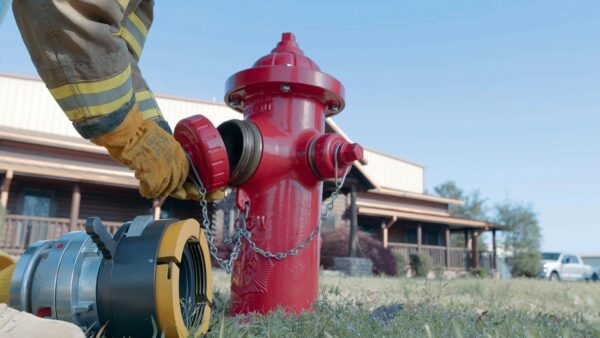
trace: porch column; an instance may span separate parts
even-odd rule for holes
[[[351,203],[350,207],[351,215],[350,236],[349,251],[349,257],[356,257],[358,250],[358,238],[357,234],[358,228],[358,212],[356,204],[356,188],[353,183],[351,186]]]
[[[69,231],[73,231],[77,229],[77,223],[79,219],[80,211],[80,206],[81,196],[80,187],[77,183],[73,186],[70,214]]]
[[[0,188],[0,206],[5,207],[6,209],[8,200],[10,187],[13,177],[14,174],[12,169],[8,169],[2,184]]]
[[[472,250],[472,267],[474,268],[478,268],[479,266],[479,260],[477,248],[477,240],[479,235],[478,231],[473,230],[475,231],[472,231],[472,244],[471,242]]]
[[[385,220],[383,220],[381,221],[382,233],[382,240],[384,248],[387,248],[388,246],[388,228],[387,228]]]
[[[421,223],[418,223],[417,226],[417,251],[419,252],[421,251],[422,241],[422,227]]]
[[[382,220],[382,225],[381,223],[383,240],[383,244],[384,248],[387,248],[388,246],[388,229],[397,221],[397,217],[395,216],[394,216],[387,222],[384,220]]]
[[[497,252],[496,235],[496,231],[494,228],[492,231],[492,240],[493,254],[492,267],[494,270],[495,272],[497,269]]]
[[[445,264],[446,268],[449,268],[450,266],[450,230],[448,225],[445,230]]]

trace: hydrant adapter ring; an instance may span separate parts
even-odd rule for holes
[[[114,237],[109,234],[98,218],[89,219],[86,225],[86,232],[80,231],[67,233],[57,240],[38,242],[28,248],[17,264],[11,285],[10,306],[44,317],[72,322],[91,332],[97,331],[106,323],[104,334],[109,337],[144,337],[165,333],[166,337],[199,336],[207,332],[211,313],[212,289],[210,255],[206,239],[197,221],[191,219],[179,221],[173,219],[153,221],[150,216],[140,216],[120,227]]]
[[[263,150],[263,143],[261,134],[257,126],[252,122],[248,120],[228,120],[217,127],[226,149],[230,167],[229,185],[235,187],[244,183],[250,179],[256,170],[261,160]]]

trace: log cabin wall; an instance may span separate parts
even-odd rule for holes
[[[138,215],[151,214],[151,201],[140,196],[137,190],[124,188],[79,183],[81,195],[79,218],[83,219],[94,216],[106,221],[124,222],[133,218]],[[7,207],[7,214],[22,214],[25,195],[30,191],[44,193],[51,197],[50,213],[47,217],[70,218],[73,185],[77,182],[61,181],[35,177],[15,176],[11,184]]]

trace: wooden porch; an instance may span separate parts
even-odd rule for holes
[[[388,247],[396,254],[404,257],[405,261],[409,262],[409,256],[414,253],[424,253],[431,257],[434,265],[448,269],[454,269],[465,270],[483,267],[496,271],[497,263],[496,229],[467,227],[460,227],[456,225],[430,223],[407,220],[403,221],[393,218],[387,222],[382,222],[382,240],[384,247]],[[478,237],[486,230],[492,233],[492,250],[478,250]],[[464,247],[451,246],[451,233],[464,235]],[[414,230],[414,237],[412,243],[406,243],[410,241],[409,230]],[[390,231],[393,224],[396,224],[394,236],[390,236]],[[402,241],[389,241],[390,237]],[[427,229],[426,235],[423,230]],[[431,238],[432,233],[435,237]]]
[[[409,255],[421,252],[431,257],[434,266],[441,267],[450,270],[466,270],[473,267],[475,261],[472,251],[466,248],[425,245],[420,246],[416,244],[388,242],[388,246],[392,251],[396,255],[404,257],[405,262],[409,262]],[[494,257],[493,251],[483,250],[485,251],[478,251],[476,259],[478,263],[478,267],[486,268],[491,270],[496,269],[496,263]]]
[[[0,250],[4,251],[12,255],[21,255],[30,244],[42,240],[57,239],[65,233],[70,231],[83,230],[86,219],[78,219],[74,227],[72,226],[71,219],[63,218],[55,218],[15,215],[7,215],[5,219],[4,229],[0,229],[4,236],[0,238]],[[113,235],[122,224],[121,222],[109,222],[103,221],[103,223]]]
[[[184,218],[197,217],[199,213],[194,202],[186,201],[158,199],[150,200],[141,197],[137,191],[137,185],[129,187],[105,185],[89,182],[72,181],[61,178],[42,176],[32,176],[25,174],[17,174],[9,168],[2,176],[0,172],[0,209],[5,209],[7,213],[0,225],[0,249],[13,255],[21,255],[28,246],[36,241],[57,239],[66,232],[84,230],[83,225],[88,217],[99,217],[113,234],[125,222],[139,215],[153,214],[154,218]]]

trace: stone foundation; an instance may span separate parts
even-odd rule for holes
[[[367,258],[351,257],[335,257],[334,260],[335,270],[340,271],[349,276],[372,276],[372,272],[373,264],[371,260]]]

